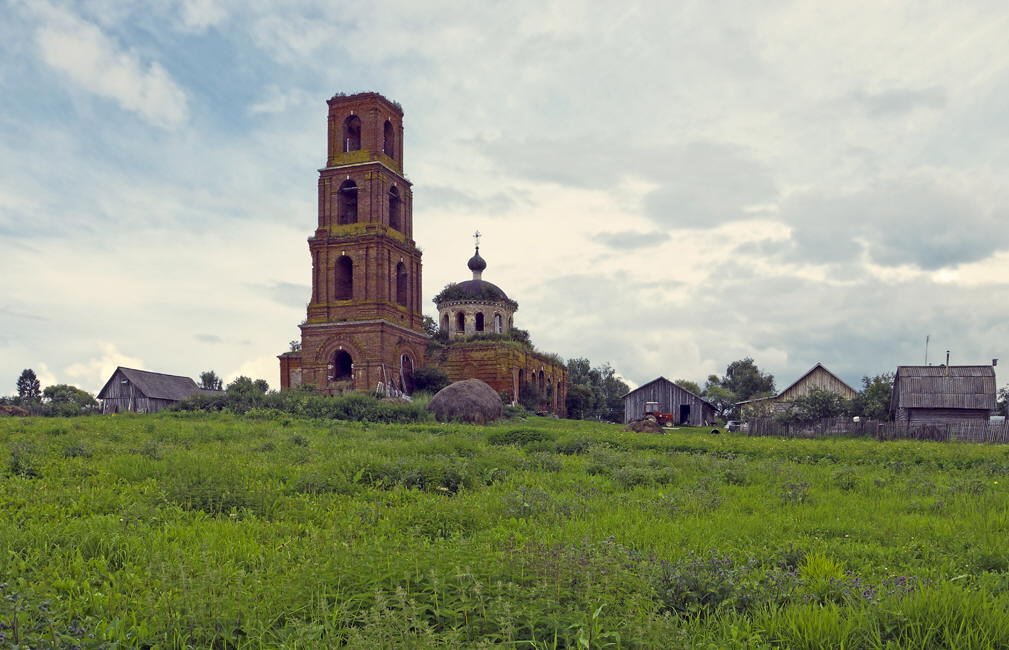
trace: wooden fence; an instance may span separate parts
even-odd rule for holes
[[[993,422],[982,420],[967,420],[945,423],[924,423],[863,420],[854,423],[850,417],[837,417],[804,424],[779,422],[771,418],[755,418],[748,422],[748,434],[754,436],[766,436],[800,438],[822,438],[846,436],[871,437],[881,440],[909,440],[954,441],[997,444],[1009,444],[1009,421]]]

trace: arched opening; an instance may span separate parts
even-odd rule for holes
[[[400,379],[403,392],[411,395],[414,389],[413,376],[413,372],[414,368],[413,361],[409,355],[405,353],[401,355],[400,364]]]
[[[338,224],[343,225],[357,223],[357,205],[358,189],[355,182],[348,179],[341,184],[338,194]]]
[[[544,395],[546,390],[545,379],[544,371],[541,369],[538,374],[538,386],[540,395]]]
[[[442,316],[441,326],[441,330],[446,333],[450,332],[449,331],[449,317],[447,313]]]
[[[344,121],[343,136],[343,151],[346,152],[356,151],[361,149],[361,121],[356,115],[351,115]]]
[[[401,201],[398,189],[395,187],[391,187],[389,191],[389,223],[390,227],[396,230],[402,230],[401,221]]]
[[[339,350],[334,354],[330,370],[329,380],[334,381],[342,381],[352,379],[353,363],[351,355],[344,350]]]
[[[499,334],[503,333],[503,319],[501,314],[497,313],[494,316],[494,332]]]
[[[480,332],[484,332],[484,314],[481,312],[477,312],[475,316],[475,331]]]
[[[334,266],[334,300],[349,300],[353,298],[353,263],[350,257],[344,255],[339,258]]]
[[[465,333],[465,314],[462,312],[458,312],[456,315],[456,333]]]
[[[404,262],[398,262],[396,269],[396,303],[402,306],[407,306],[408,286],[408,276]]]
[[[395,157],[395,141],[394,128],[392,124],[389,120],[386,120],[384,124],[383,135],[383,152],[390,157]]]

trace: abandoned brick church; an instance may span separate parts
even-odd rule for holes
[[[377,93],[362,93],[329,99],[327,161],[318,180],[318,227],[308,240],[312,266],[312,289],[305,322],[301,323],[301,349],[279,355],[282,390],[309,384],[330,395],[349,390],[373,390],[381,383],[411,393],[413,369],[432,365],[443,369],[451,380],[481,378],[510,401],[534,402],[537,409],[563,415],[567,390],[567,370],[558,357],[541,353],[512,335],[516,305],[498,286],[481,279],[487,264],[479,254],[479,246],[468,264],[473,279],[450,285],[436,297],[441,332],[433,340],[425,330],[422,310],[421,253],[413,239],[412,186],[403,173],[403,112],[400,106]]]

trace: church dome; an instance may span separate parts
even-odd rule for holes
[[[485,260],[480,256],[478,246],[474,255],[468,262],[468,268],[474,272],[481,272],[485,270],[487,265]]]
[[[487,281],[480,279],[474,279],[461,282],[454,285],[452,293],[455,300],[510,301],[503,290],[496,285]]]

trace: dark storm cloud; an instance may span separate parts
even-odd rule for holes
[[[941,179],[918,176],[877,183],[863,190],[846,194],[808,193],[791,198],[782,205],[781,219],[792,228],[793,253],[798,259],[835,264],[856,262],[864,250],[873,263],[884,266],[912,265],[926,270],[933,270],[981,260],[1009,246],[1004,235],[1009,216],[1004,208],[998,211],[987,209],[961,190],[950,186]]]
[[[655,246],[663,243],[669,239],[669,234],[658,231],[646,232],[623,231],[621,232],[602,233],[592,236],[593,240],[608,247],[620,250],[637,249]]]
[[[937,86],[920,90],[902,89],[893,89],[874,93],[862,91],[857,91],[850,94],[849,99],[862,107],[870,116],[877,117],[900,116],[920,108],[935,109],[941,109],[946,106],[947,100],[945,91]]]

